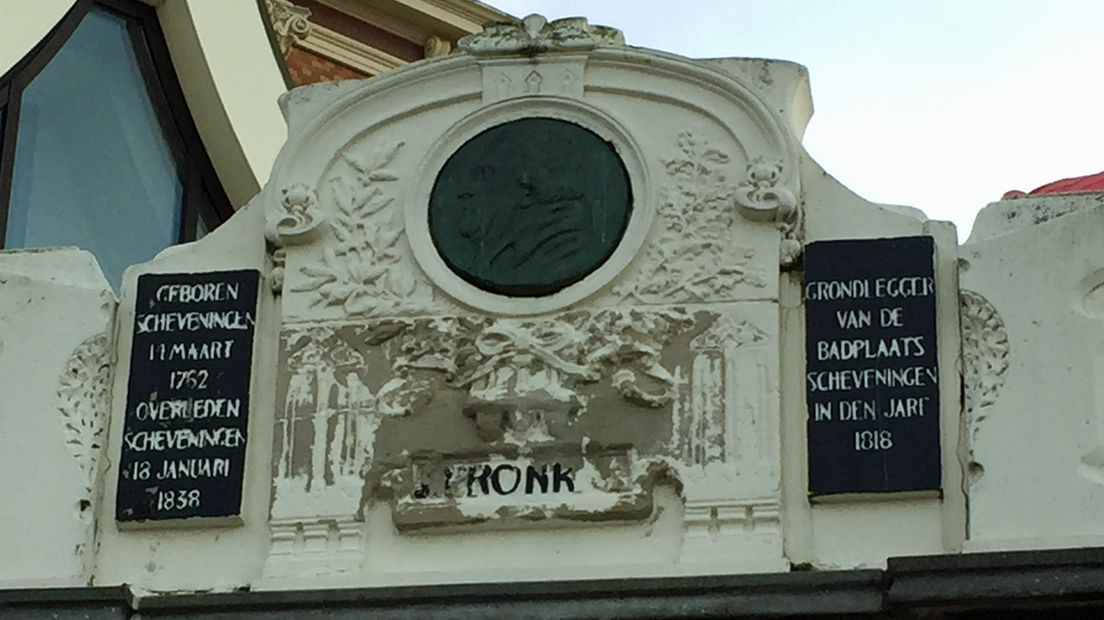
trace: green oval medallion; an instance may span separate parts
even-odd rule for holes
[[[439,254],[453,271],[473,285],[497,294],[534,297],[548,295],[584,278],[608,259],[624,234],[631,211],[631,189],[627,173],[613,146],[589,130],[567,121],[545,118],[528,118],[493,127],[472,138],[450,157],[436,179],[429,203],[429,229]]]

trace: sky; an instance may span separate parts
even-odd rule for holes
[[[691,57],[760,57],[796,61],[809,69],[815,113],[804,138],[805,148],[827,172],[868,200],[919,207],[931,218],[954,221],[965,241],[977,211],[1011,189],[1027,191],[1054,180],[1104,171],[1104,1],[1100,0],[574,0],[491,0],[492,5],[518,17],[537,12],[551,19],[580,15],[595,23],[621,29],[630,45],[659,49]]]

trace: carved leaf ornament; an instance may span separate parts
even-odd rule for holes
[[[111,365],[107,334],[99,334],[84,341],[69,358],[59,378],[58,403],[67,449],[77,461],[85,477],[86,493],[91,493],[97,470],[99,456],[102,451],[107,418],[110,404]]]
[[[999,314],[989,301],[979,294],[968,290],[961,290],[961,325],[963,341],[962,352],[964,360],[964,403],[966,411],[971,414],[982,408],[994,403],[1004,382],[1009,365],[1010,346],[1005,326]]]
[[[329,181],[338,212],[329,225],[337,243],[326,247],[321,264],[303,266],[300,271],[307,279],[292,290],[300,292],[315,292],[311,305],[341,306],[347,314],[373,314],[396,307],[413,292],[414,280],[404,276],[398,267],[401,259],[399,241],[404,232],[401,226],[394,223],[390,207],[394,199],[388,184],[399,179],[389,168],[403,145],[401,142],[377,151],[367,163],[346,154],[340,155],[352,173],[336,176]]]
[[[749,265],[753,257],[753,249],[732,247],[728,238],[736,214],[733,208],[734,195],[724,170],[731,158],[725,153],[709,145],[706,139],[685,132],[678,135],[676,156],[663,162],[669,181],[662,194],[659,210],[663,228],[659,240],[650,246],[638,275],[629,283],[620,285],[615,289],[623,298],[647,302],[700,302],[730,299],[739,285],[765,286],[765,278]]]

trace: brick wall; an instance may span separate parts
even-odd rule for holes
[[[341,65],[307,50],[297,47],[293,47],[287,60],[287,66],[292,81],[295,86],[331,81],[354,79],[362,79],[370,76],[366,73]]]

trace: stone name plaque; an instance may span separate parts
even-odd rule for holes
[[[260,273],[254,270],[186,274],[150,274],[139,276],[123,437],[119,466],[116,518],[121,524],[141,522],[199,518],[221,518],[233,523],[240,512],[245,458],[253,339]]]
[[[431,458],[414,458],[408,469],[395,471],[386,483],[397,493],[393,514],[396,527],[401,531],[480,525],[496,528],[522,527],[540,521],[574,522],[584,524],[598,521],[643,519],[650,513],[652,504],[650,490],[638,476],[634,475],[631,456],[623,451],[599,451],[583,455],[568,449],[558,451],[538,450],[536,454],[512,456],[490,455],[480,458],[437,455]]]
[[[814,242],[808,245],[805,252],[806,370],[808,422],[809,492],[812,497],[844,494],[937,491],[941,488],[940,412],[936,342],[936,302],[932,237]]]

